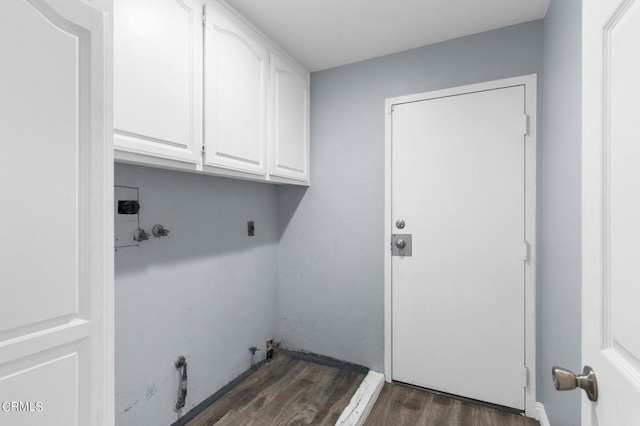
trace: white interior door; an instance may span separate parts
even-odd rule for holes
[[[392,116],[392,225],[394,234],[411,234],[412,256],[392,256],[392,375],[394,380],[522,410],[525,406],[525,262],[523,258],[525,235],[525,85],[518,85],[394,105]],[[400,229],[395,223],[404,220],[404,228]]]
[[[584,0],[583,5],[583,214],[583,363],[593,367],[597,375],[599,396],[596,404],[583,397],[583,425],[628,426],[640,424],[638,409],[640,401],[640,311],[637,304],[640,299],[640,275],[637,244],[640,239],[640,143],[638,136],[638,101],[640,97],[640,0]]]
[[[109,15],[81,1],[1,0],[0,5],[0,137],[2,149],[0,156],[0,222],[3,226],[0,250],[0,423],[4,425],[96,425],[113,423],[112,288],[113,263],[111,198],[112,172],[110,101]],[[108,3],[96,1],[94,5],[108,8]]]

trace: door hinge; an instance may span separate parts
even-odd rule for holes
[[[206,25],[206,5],[203,5],[202,14],[202,24],[205,25]]]
[[[522,257],[524,262],[528,262],[529,261],[530,251],[530,246],[528,242],[527,241],[523,241],[523,248]]]
[[[523,122],[523,133],[526,137],[529,133],[529,116],[526,114],[524,114],[522,118]]]
[[[524,366],[523,373],[524,388],[528,388],[529,382],[529,370],[527,366]]]
[[[201,152],[203,156],[206,154],[206,146],[204,145],[203,144]]]

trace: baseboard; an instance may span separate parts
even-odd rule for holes
[[[294,358],[300,359],[304,361],[312,362],[317,364],[349,371],[365,375],[369,372],[369,368],[356,364],[340,360],[326,356],[304,351],[294,351],[286,349],[280,349],[280,352]]]
[[[183,426],[207,409],[207,408],[225,395],[238,384],[256,371],[261,366],[267,361],[263,360],[256,364],[255,368],[253,367],[245,371],[232,380],[212,395],[194,407],[178,420],[169,426]]]
[[[363,425],[372,409],[384,385],[384,375],[380,373],[369,371],[367,375],[355,393],[351,400],[349,405],[345,408],[342,414],[336,423],[336,426],[359,426]]]
[[[548,418],[543,404],[537,401],[536,406],[536,420],[538,420],[539,421],[541,426],[551,426]]]

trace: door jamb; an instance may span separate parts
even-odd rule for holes
[[[528,261],[525,262],[525,363],[528,369],[525,393],[525,414],[529,417],[536,417],[536,303],[535,299],[536,291],[537,242],[536,235],[537,148],[537,74],[522,76],[404,96],[385,99],[385,205],[384,312],[384,373],[386,382],[392,382],[392,316],[391,291],[392,287],[391,252],[392,217],[391,204],[391,185],[392,109],[393,105],[467,93],[523,85],[525,89],[525,113],[529,116],[528,131],[525,138],[525,238],[529,245]]]

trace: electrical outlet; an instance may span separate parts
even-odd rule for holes
[[[275,344],[273,339],[267,341],[265,346],[266,348],[266,361],[269,362],[276,358],[277,354],[278,345],[276,343]]]
[[[133,215],[138,215],[140,208],[140,203],[136,200],[118,200],[118,214]]]
[[[120,248],[139,246],[139,242],[134,240],[134,235],[139,226],[139,213],[140,209],[139,196],[139,191],[137,187],[133,187],[114,185],[114,220],[115,224],[114,228],[115,246],[116,250]]]

